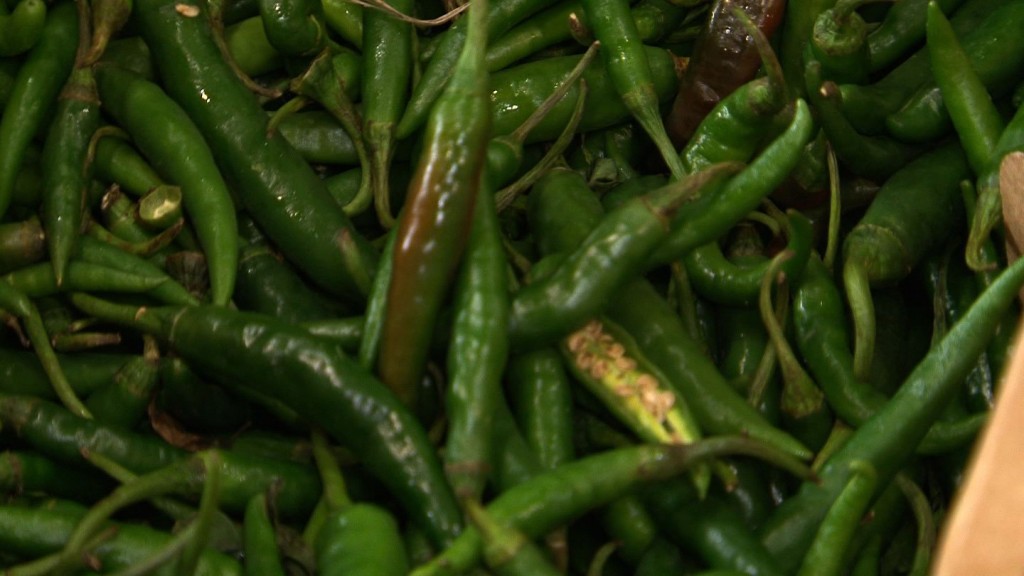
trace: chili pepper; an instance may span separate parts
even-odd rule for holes
[[[359,300],[366,293],[377,257],[370,246],[352,227],[348,219],[324,190],[322,182],[291,146],[275,134],[266,134],[267,119],[255,98],[233,75],[212,39],[208,16],[202,7],[165,0],[145,0],[137,3],[135,9],[140,30],[150,46],[169,95],[184,109],[208,142],[216,160],[239,194],[239,199],[253,218],[289,259],[319,286],[331,293]]]
[[[930,502],[920,487],[910,478],[905,474],[898,474],[895,478],[895,483],[906,498],[914,515],[917,526],[917,537],[914,558],[909,574],[916,576],[923,576],[928,573],[937,539],[935,522]]]
[[[795,5],[791,5],[783,12],[782,35],[778,45],[779,55],[789,92],[795,97],[805,97],[805,84],[803,76],[803,66],[805,50],[811,39],[815,22],[819,15],[824,11],[833,7],[837,0],[813,0]]]
[[[260,16],[268,39],[273,47],[287,56],[310,56],[321,50],[327,40],[323,11],[320,3],[301,0],[260,0],[258,3]]]
[[[75,304],[102,316],[160,334],[197,371],[233,381],[237,384],[274,398],[297,411],[309,421],[321,425],[351,449],[375,476],[388,486],[413,518],[427,531],[433,541],[440,543],[452,538],[459,526],[459,512],[425,433],[406,408],[372,376],[338,351],[335,345],[308,334],[303,329],[264,316],[221,310],[217,307],[157,308],[112,308],[82,295],[74,295]],[[212,358],[207,352],[214,347],[221,353]],[[301,377],[304,387],[293,386]]]
[[[627,495],[608,504],[601,512],[601,523],[604,529],[616,542],[615,553],[631,564],[636,565],[659,537],[658,530],[651,515],[645,508],[642,500],[637,495]]]
[[[284,576],[284,572],[269,511],[267,497],[264,493],[252,498],[246,506],[243,525],[245,549],[245,574],[252,576],[262,575],[271,576]]]
[[[961,44],[975,72],[994,97],[1009,93],[1024,67],[1024,59],[1020,55],[1024,48],[1024,42],[1016,33],[1024,24],[1024,5],[1014,2],[1008,2],[992,10],[984,20],[961,36]],[[928,142],[942,137],[951,126],[940,87],[933,80],[919,88],[902,107],[887,118],[885,127],[897,138],[913,142]]]
[[[241,250],[238,261],[238,271],[233,300],[239,309],[259,312],[271,315],[292,323],[321,320],[331,316],[331,307],[322,295],[310,289],[301,277],[276,254],[247,218],[241,223],[251,239],[250,243]]]
[[[132,430],[145,417],[151,394],[157,385],[159,352],[151,338],[147,339],[144,353],[128,361],[113,377],[109,384],[89,395],[86,401],[86,405],[98,421],[111,426]]]
[[[690,250],[718,238],[744,215],[754,209],[760,200],[783,181],[796,163],[803,147],[810,139],[812,135],[809,109],[802,100],[797,100],[794,115],[788,127],[752,161],[748,167],[713,193],[707,194],[696,201],[681,208],[674,217],[670,235],[647,259],[648,266],[672,262]]]
[[[704,297],[717,303],[732,305],[748,305],[753,301],[768,267],[767,261],[763,261],[756,265],[737,265],[726,259],[717,243],[710,243],[690,251],[683,259],[690,279],[696,291]],[[799,278],[810,255],[813,233],[811,222],[804,215],[790,210],[786,219],[789,242],[786,249],[792,251],[794,257],[784,263],[781,273],[788,279],[795,280]]]
[[[483,508],[475,502],[469,502],[467,510],[470,520],[480,533],[483,546],[483,555],[486,565],[499,576],[535,575],[542,576],[553,576],[562,573],[554,567],[546,556],[522,533],[507,525],[497,521]]]
[[[867,36],[867,47],[871,72],[877,72],[891,66],[919,43],[925,36],[926,11],[930,0],[912,0],[893,4],[886,13],[885,17]],[[936,5],[944,14],[952,14],[965,0],[937,0]]]
[[[384,323],[382,327],[377,369],[380,379],[408,405],[414,405],[415,391],[425,365],[430,331],[464,250],[477,196],[481,187],[487,139],[490,133],[491,119],[488,107],[483,57],[488,31],[486,27],[487,7],[481,3],[471,14],[472,23],[463,52],[441,98],[431,112],[424,138],[424,145],[397,228],[393,258],[394,269],[388,291]]]
[[[225,434],[236,433],[252,422],[253,416],[249,404],[226,390],[202,379],[179,358],[163,358],[158,365],[159,385],[150,401],[150,412],[168,414],[186,429],[201,434]]]
[[[703,430],[710,434],[743,433],[762,440],[798,457],[807,457],[811,454],[801,443],[788,434],[773,427],[752,407],[733,391],[709,359],[698,352],[696,344],[662,298],[646,282],[634,281],[618,292],[616,299],[617,305],[608,310],[609,316],[631,334],[651,361],[666,374],[668,380],[688,402]]]
[[[359,164],[353,140],[330,114],[320,110],[291,114],[282,119],[275,129],[290,145],[294,147],[307,162],[318,164],[338,164],[347,166]]]
[[[834,83],[822,80],[821,64],[814,60],[809,60],[806,65],[805,76],[809,101],[814,106],[829,141],[839,159],[854,172],[870,178],[885,179],[908,163],[920,153],[920,149],[912,145],[896,141],[884,136],[872,136],[861,134],[844,115],[839,103],[840,91]]]
[[[570,384],[560,356],[554,349],[546,348],[509,358],[506,374],[507,390],[515,410],[516,418],[524,434],[524,439],[536,455],[541,467],[551,469],[572,459],[574,451],[572,441],[572,414],[573,410]]]
[[[234,289],[238,255],[235,209],[229,191],[201,134],[185,113],[156,85],[115,68],[98,67],[97,81],[104,106],[131,134],[135,142],[158,170],[180,186],[188,215],[198,234],[210,270],[211,302],[225,306]]]
[[[102,132],[94,135],[90,144],[92,167],[95,177],[109,183],[117,183],[121,189],[140,197],[151,189],[164,183],[144,158],[127,142],[118,137],[101,137],[106,134]]]
[[[509,322],[510,337],[514,348],[539,347],[575,329],[601,311],[611,294],[642,270],[646,257],[668,234],[667,222],[680,205],[704,194],[704,190],[720,177],[736,170],[735,164],[719,164],[629,202],[602,220],[598,225],[551,276],[522,288],[513,298]]]
[[[44,232],[38,218],[34,217],[21,222],[12,222],[0,224],[0,273],[5,273],[42,260],[45,256],[46,249]]]
[[[625,0],[581,0],[582,7],[587,13],[588,21],[598,41],[602,43],[601,54],[612,83],[621,100],[654,143],[675,179],[682,179],[685,172],[662,121],[658,107],[659,99],[655,88],[653,76],[636,26],[629,12],[629,3]]]
[[[367,370],[372,370],[377,363],[384,323],[386,318],[388,299],[388,293],[393,274],[395,247],[395,240],[397,236],[397,230],[393,228],[387,234],[377,272],[373,281],[364,315],[362,337],[357,347],[358,352],[357,357],[360,365]]]
[[[869,505],[876,490],[876,473],[869,463],[855,460],[849,464],[851,476],[825,516],[812,544],[802,562],[798,574],[804,576],[812,574],[824,576],[841,574],[844,554],[851,539]]]
[[[166,304],[183,305],[193,305],[199,302],[181,284],[174,280],[158,266],[144,259],[127,253],[117,248],[87,236],[79,240],[79,254],[75,257],[85,263],[89,263],[109,269],[118,270],[135,276],[148,278],[151,285],[146,291],[148,295]]]
[[[56,398],[46,372],[42,368],[38,359],[33,353],[13,350],[5,347],[0,347],[0,367],[0,391],[5,394],[29,395],[42,398]],[[57,358],[75,392],[85,397],[110,382],[114,375],[131,357],[120,354],[78,353],[76,354],[58,354]]]
[[[447,362],[449,378],[445,401],[448,430],[445,446],[445,462],[450,484],[460,500],[480,500],[492,458],[491,445],[493,407],[500,395],[509,346],[507,331],[509,300],[504,252],[492,195],[486,193],[486,188],[481,198],[477,198],[471,232],[454,293],[455,314]]]
[[[103,0],[95,2],[91,5],[92,15],[91,39],[89,41],[88,50],[84,52],[82,58],[85,64],[90,65],[95,64],[102,56],[110,40],[127,22],[131,14],[132,0]]]
[[[362,51],[363,46],[365,12],[361,6],[355,3],[341,0],[325,0],[323,4],[324,18],[330,29]]]
[[[0,524],[4,528],[0,537],[0,548],[16,551],[30,557],[53,553],[60,550],[85,512],[78,507],[71,507],[61,502],[56,504],[47,503],[34,507],[11,505],[0,507]],[[172,536],[166,533],[142,524],[118,523],[111,537],[91,551],[107,570],[121,569],[138,564],[165,546]],[[195,575],[214,576],[238,576],[242,574],[241,568],[234,559],[212,550],[203,551]]]
[[[46,20],[47,8],[44,2],[37,0],[21,0],[14,7],[13,12],[8,12],[8,7],[6,3],[0,8],[0,57],[12,56],[26,52],[32,48],[39,40],[42,35]]]
[[[490,72],[497,72],[539,51],[571,38],[569,19],[571,15],[581,11],[579,0],[563,0],[527,19],[493,40],[487,48],[486,65]]]
[[[395,220],[390,206],[389,169],[394,152],[395,132],[404,105],[412,71],[414,30],[408,23],[402,22],[393,16],[377,10],[368,10],[364,16],[363,84],[362,92],[373,97],[365,98],[363,104],[363,130],[369,152],[373,190],[373,200],[378,219],[385,228],[390,228]],[[392,7],[403,13],[410,14],[414,6],[412,1],[392,2]]]
[[[810,39],[809,48],[813,59],[821,62],[823,77],[838,83],[851,83],[864,84],[868,79],[868,61],[869,57],[866,39],[868,34],[868,25],[855,10],[866,0],[838,0],[832,8],[822,11],[815,21]]]
[[[114,65],[133,72],[149,80],[154,80],[156,76],[155,65],[152,59],[150,51],[144,40],[138,36],[125,36],[111,41],[106,48],[100,62]]]
[[[108,492],[110,487],[106,479],[87,469],[65,465],[31,452],[5,450],[0,455],[0,488],[6,496],[25,494],[46,494],[52,496],[86,502],[94,501]],[[74,478],[75,482],[68,482],[68,478]]]
[[[58,98],[54,114],[55,120],[50,124],[43,152],[44,171],[42,213],[49,254],[58,286],[62,284],[64,275],[82,225],[82,214],[85,203],[85,191],[90,172],[83,165],[91,136],[100,123],[99,101],[91,68],[85,65],[84,59],[90,37],[87,25],[89,14],[87,5],[79,2],[79,30],[76,63]]]
[[[284,57],[270,42],[265,31],[262,19],[257,15],[240,21],[224,28],[224,43],[233,60],[242,73],[250,77],[268,74],[281,69],[284,65]]]
[[[784,502],[760,531],[762,540],[787,571],[793,569],[809,545],[821,520],[850,477],[849,463],[855,460],[863,460],[873,465],[878,473],[878,486],[884,486],[905,462],[948,403],[986,345],[999,320],[1024,282],[1024,262],[1018,262],[1008,268],[992,286],[978,298],[966,314],[917,366],[889,402],[867,422],[824,464],[819,473],[820,483],[803,483],[798,493]]]
[[[843,279],[853,316],[855,337],[854,352],[854,374],[860,378],[866,377],[870,369],[875,328],[874,315],[870,294],[870,286],[878,286],[904,278],[913,266],[932,247],[942,240],[961,218],[958,183],[969,174],[962,150],[954,143],[945,145],[922,156],[892,176],[883,187],[860,222],[845,238],[843,247],[844,261]]]
[[[705,459],[732,454],[758,455],[797,473],[801,468],[782,454],[758,442],[738,437],[708,438],[690,445],[639,446],[607,451],[576,460],[505,491],[491,502],[487,508],[492,517],[518,529],[531,538],[543,534],[588,510],[613,500],[641,484],[673,477]],[[470,526],[446,550],[411,573],[419,576],[460,573],[478,563],[481,552],[480,533]]]
[[[453,77],[460,54],[468,41],[469,19],[461,19],[445,31],[426,68],[414,88],[402,117],[396,129],[396,136],[400,139],[405,139],[426,122],[432,108]],[[511,0],[504,2],[496,3],[487,16],[486,38],[497,38],[510,28],[548,5],[545,0]],[[485,45],[481,45],[481,53],[486,51]],[[503,131],[495,130],[495,134],[503,134]]]
[[[529,115],[540,106],[579,62],[580,56],[561,56],[518,65],[493,74],[490,81],[491,107],[493,118],[492,132],[496,135],[509,134],[522,124]],[[584,111],[579,130],[584,132],[613,126],[628,119],[631,115],[616,92],[606,66],[595,64],[582,73],[588,92]],[[670,98],[677,81],[676,61],[670,51],[646,46],[645,51],[650,65],[660,103]],[[539,142],[555,139],[567,123],[579,94],[575,86],[540,124],[532,130],[525,143]]]
[[[12,91],[0,118],[0,215],[5,214],[11,201],[18,171],[24,157],[26,148],[39,128],[43,126],[50,106],[56,99],[60,90],[72,70],[78,37],[76,10],[72,4],[61,4],[48,12],[41,36],[18,71]]]
[[[859,427],[885,406],[883,394],[854,377],[852,356],[849,351],[846,328],[845,313],[839,293],[828,272],[817,258],[812,258],[804,278],[799,281],[793,296],[793,312],[797,344],[805,361],[819,383],[830,405],[843,420],[855,427]],[[936,423],[922,439],[918,451],[925,453],[944,452],[971,439],[984,421],[984,417],[978,417],[958,424]]]
[[[77,290],[123,292],[132,293],[145,293],[159,286],[165,279],[155,277],[138,275],[104,266],[80,261],[72,261],[68,267],[64,285],[58,288],[52,266],[45,262],[28,266],[2,276],[0,280],[31,298],[54,295],[62,291]]]
[[[503,492],[530,479],[544,470],[541,462],[522,435],[509,408],[500,398],[494,413],[494,432],[492,436],[495,467],[491,479],[498,492]]]
[[[757,50],[738,14],[745,14],[766,37],[770,37],[783,18],[784,2],[750,1],[736,3],[716,2],[696,43],[692,57],[678,88],[672,110],[667,119],[668,132],[677,146],[682,147],[691,137],[703,119],[723,98],[754,77],[761,64]]]
[[[743,522],[739,514],[717,495],[711,495],[703,499],[698,499],[680,483],[666,482],[643,491],[644,500],[667,538],[686,550],[694,552],[709,566],[718,569],[731,569],[745,574],[778,575],[783,573],[773,559]]]

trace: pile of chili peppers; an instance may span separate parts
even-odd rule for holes
[[[8,574],[549,574],[854,575],[925,574],[974,441],[990,410],[1017,323],[1024,266],[1001,221],[1001,173],[1024,153],[1024,0],[904,0],[890,5],[851,0],[473,0],[469,3],[395,0],[0,0],[0,474],[0,561]]]

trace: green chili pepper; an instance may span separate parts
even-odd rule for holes
[[[46,20],[47,8],[46,3],[39,0],[21,0],[14,7],[13,12],[8,12],[8,7],[6,3],[0,7],[0,57],[12,56],[23,53],[31,49],[39,40],[42,35]]]
[[[15,182],[28,145],[37,131],[43,126],[50,106],[55,100],[72,70],[78,38],[76,10],[74,4],[64,3],[49,11],[39,40],[30,52],[24,64],[20,67],[13,87],[0,119],[0,215],[5,214],[12,199]]]
[[[223,59],[213,39],[207,12],[199,6],[166,0],[145,0],[137,3],[135,13],[142,34],[150,46],[169,95],[184,109],[208,142],[215,158],[253,218],[291,261],[310,276],[317,285],[331,293],[359,300],[367,292],[377,257],[370,246],[352,227],[346,216],[325,191],[322,182],[313,171],[279,135],[267,133],[267,119],[254,96],[239,82]]]

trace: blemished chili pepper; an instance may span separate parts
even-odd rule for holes
[[[85,511],[80,506],[68,504],[62,501],[57,503],[46,503],[36,506],[6,505],[0,508],[0,523],[3,527],[3,534],[0,538],[0,548],[29,556],[38,556],[57,552],[62,548]],[[117,529],[111,538],[92,550],[105,569],[126,569],[142,562],[164,547],[173,538],[170,534],[142,524],[117,523]],[[210,549],[202,553],[195,574],[207,576],[242,576],[242,570],[237,561],[226,555]]]
[[[658,106],[659,100],[654,84],[654,80],[639,33],[629,11],[629,3],[625,0],[580,0],[596,39],[602,44],[601,56],[615,90],[634,118],[653,141],[674,178],[681,179],[685,172],[663,123]]]
[[[695,444],[628,447],[604,452],[581,458],[535,477],[506,491],[490,502],[486,510],[498,521],[506,522],[533,539],[595,507],[615,499],[644,483],[675,477],[693,465],[711,458],[733,454],[755,455],[783,466],[794,473],[803,474],[802,467],[788,457],[759,442],[739,437],[707,438]],[[480,560],[481,548],[480,534],[473,528],[467,528],[448,548],[429,562],[411,572],[418,576],[461,573],[475,565]]]
[[[163,0],[145,0],[136,3],[135,12],[141,33],[149,44],[168,93],[186,112],[207,141],[227,179],[238,193],[240,202],[291,262],[308,275],[323,290],[359,301],[365,295],[376,264],[377,255],[325,191],[323,183],[292,147],[277,134],[267,134],[267,119],[256,99],[234,75],[222,58],[214,41],[207,13],[202,7]]]
[[[926,10],[930,0],[909,0],[911,1],[894,3],[887,11],[884,18],[868,35],[866,40],[869,58],[870,71],[874,73],[887,68],[902,58],[925,37]],[[965,0],[937,0],[936,5],[944,14],[952,14]]]
[[[390,206],[389,170],[394,152],[396,126],[401,117],[412,73],[414,30],[411,25],[379,10],[368,10],[364,15],[363,78],[362,94],[374,96],[364,98],[362,110],[364,136],[370,157],[371,177],[374,207],[380,222],[388,229],[394,222],[394,216]],[[405,14],[411,13],[415,3],[409,0],[390,3],[392,7]]]
[[[203,136],[181,108],[156,85],[122,70],[102,66],[97,68],[97,82],[104,107],[131,135],[133,140],[157,171],[162,173],[168,180],[180,186],[189,219],[199,238],[209,269],[211,303],[225,306],[233,293],[238,264],[237,222],[232,198]]]
[[[82,226],[85,195],[89,174],[87,167],[83,166],[91,136],[100,123],[99,97],[91,68],[85,65],[84,59],[90,37],[86,24],[88,20],[88,7],[83,3],[78,3],[80,14],[76,63],[58,98],[54,113],[54,120],[49,127],[43,152],[43,170],[42,218],[47,240],[48,251],[58,285],[62,284],[65,270],[71,257]]]
[[[1024,4],[1017,2],[1007,2],[991,11],[986,18],[961,36],[961,44],[975,72],[996,99],[1009,92],[1014,86],[1024,67],[1024,41],[1017,32],[1024,24]],[[913,142],[928,142],[942,137],[951,127],[941,90],[933,80],[919,88],[900,109],[888,116],[886,126],[889,132],[900,139]]]
[[[962,218],[962,204],[959,193],[959,182],[970,174],[962,149],[955,143],[949,143],[923,155],[893,175],[882,188],[857,226],[843,240],[843,281],[852,312],[855,338],[854,347],[854,375],[864,379],[869,373],[874,345],[875,322],[869,287],[896,281],[906,276],[927,251],[943,240]]]
[[[785,2],[759,0],[736,2],[715,2],[694,48],[693,55],[678,88],[673,107],[666,121],[669,134],[676,145],[681,147],[688,141],[706,115],[726,96],[753,78],[762,64],[757,49],[733,8],[740,10],[769,38],[782,21]]]
[[[11,93],[0,118],[0,215],[5,214],[11,201],[17,176],[28,146],[35,134],[45,123],[49,108],[56,99],[72,70],[78,38],[78,22],[74,4],[64,3],[48,11],[41,36],[19,69]]]
[[[849,463],[861,459],[874,466],[878,474],[878,486],[883,488],[906,462],[933,423],[937,420],[980,354],[985,348],[1001,317],[1014,299],[1024,280],[1024,261],[1019,261],[1006,269],[995,283],[978,298],[966,314],[917,366],[889,402],[825,462],[818,474],[819,483],[803,483],[798,492],[779,507],[760,532],[762,540],[787,571],[794,569],[808,547],[821,520],[850,478]]]
[[[831,576],[843,573],[844,556],[851,539],[868,509],[876,488],[877,477],[873,467],[867,462],[855,460],[849,464],[851,471],[851,476],[823,519],[815,537],[797,573],[800,576],[818,575],[823,576]]]
[[[457,66],[457,62],[467,40],[469,25],[468,19],[461,19],[445,31],[427,66],[413,90],[401,119],[396,129],[396,134],[399,139],[405,139],[426,122],[430,111],[452,77]],[[486,38],[497,38],[517,23],[548,6],[548,2],[541,0],[511,0],[495,4],[489,12],[486,24]],[[487,51],[485,45],[480,52]],[[497,130],[495,134],[503,134]]]
[[[737,170],[736,164],[722,163],[698,172],[681,181],[671,183],[623,205],[603,219],[586,238],[549,277],[527,285],[513,297],[509,321],[510,339],[514,348],[535,348],[551,342],[576,329],[601,311],[611,294],[643,269],[647,256],[669,233],[668,222],[681,205],[705,194],[705,188],[715,186],[717,180]]]
[[[799,159],[801,152],[812,136],[810,111],[802,100],[797,100],[794,114],[787,128],[777,137],[740,173],[722,185],[720,189],[703,196],[695,202],[681,207],[673,219],[672,230],[666,240],[646,259],[649,266],[673,262],[690,250],[718,238],[745,215],[757,207],[758,203],[772,190],[782,182]]]
[[[561,56],[524,63],[492,74],[490,84],[491,106],[493,118],[492,132],[496,135],[509,134],[524,122],[529,115],[541,105],[578,63],[582,56]],[[602,63],[595,63],[584,72],[582,77],[587,87],[587,97],[579,130],[585,132],[616,125],[630,118],[630,113],[617,94],[607,69]],[[645,47],[659,101],[666,103],[677,83],[677,63],[671,52],[659,48]],[[579,96],[579,88],[574,86],[544,120],[534,128],[525,140],[526,144],[555,139],[571,117],[575,102]]]
[[[45,2],[38,0],[21,0],[14,7],[12,12],[8,12],[8,7],[6,3],[0,9],[0,57],[7,57],[23,53],[31,49],[41,37],[46,20],[47,8]]]
[[[305,330],[265,316],[220,310],[220,307],[144,308],[135,320],[136,308],[113,308],[78,294],[76,304],[114,320],[159,334],[198,372],[230,380],[241,386],[275,398],[326,430],[350,448],[376,477],[389,487],[410,514],[436,544],[453,539],[461,524],[458,507],[424,430],[406,408],[368,372],[342,354],[334,344],[308,334]],[[221,351],[215,358],[207,353],[214,347]],[[293,386],[300,378],[304,386]]]
[[[431,111],[424,136],[424,145],[397,225],[393,258],[394,269],[388,289],[376,371],[382,380],[407,406],[415,403],[417,387],[426,364],[429,338],[439,310],[464,251],[474,212],[474,206],[482,187],[487,144],[490,133],[491,115],[487,100],[486,70],[483,61],[488,32],[486,25],[489,12],[486,3],[479,3],[471,10],[468,35],[454,72],[436,106]]]

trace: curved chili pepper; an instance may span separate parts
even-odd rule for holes
[[[150,46],[169,95],[182,107],[203,134],[228,180],[234,185],[242,204],[283,253],[319,286],[331,293],[359,300],[365,295],[376,264],[376,255],[366,240],[354,230],[349,220],[324,190],[324,184],[291,146],[278,135],[267,133],[267,118],[255,98],[236,77],[222,58],[214,41],[207,13],[202,7],[169,0],[143,0],[136,3],[135,13],[142,34]]]
[[[31,49],[41,38],[46,21],[47,9],[45,2],[38,0],[21,0],[14,7],[13,12],[9,12],[6,4],[0,8],[0,57],[7,57],[23,53]]]
[[[487,97],[483,58],[487,35],[487,4],[480,3],[471,13],[471,24],[465,47],[443,95],[431,112],[424,138],[424,145],[396,231],[393,264],[394,268],[387,294],[387,307],[382,328],[377,367],[381,380],[408,405],[415,404],[416,392],[427,358],[427,344],[439,310],[464,250],[483,176],[491,120]]]
[[[855,9],[866,0],[838,0],[832,8],[822,11],[815,21],[810,40],[809,47],[813,58],[822,63],[822,74],[825,78],[840,83],[865,83],[868,78],[868,51],[866,39],[868,34],[868,25]]]
[[[864,461],[855,460],[849,464],[851,475],[846,484],[824,517],[813,542],[801,564],[798,576],[837,576],[843,573],[843,568],[845,551],[869,506],[876,491],[877,475],[871,464]]]
[[[233,293],[238,264],[237,225],[234,202],[202,135],[185,113],[156,85],[124,71],[109,67],[98,67],[97,82],[104,106],[131,135],[134,141],[156,169],[181,188],[186,210],[201,243],[209,270],[212,303],[225,306]]]
[[[843,246],[844,263],[843,278],[853,315],[855,336],[854,355],[854,375],[865,379],[870,369],[875,327],[874,314],[870,296],[870,286],[878,286],[904,278],[925,253],[943,239],[962,217],[962,204],[959,200],[959,181],[970,174],[962,151],[956,143],[945,145],[922,156],[895,174],[888,180],[856,227],[846,236]]]
[[[931,0],[909,0],[893,4],[886,13],[885,18],[867,35],[867,45],[871,73],[887,68],[896,62],[925,37],[926,10]],[[936,5],[944,14],[952,14],[966,0],[937,0]]]
[[[327,33],[321,3],[308,0],[258,0],[259,11],[267,37],[273,47],[283,54],[290,56],[310,56],[320,51],[327,41]]]

